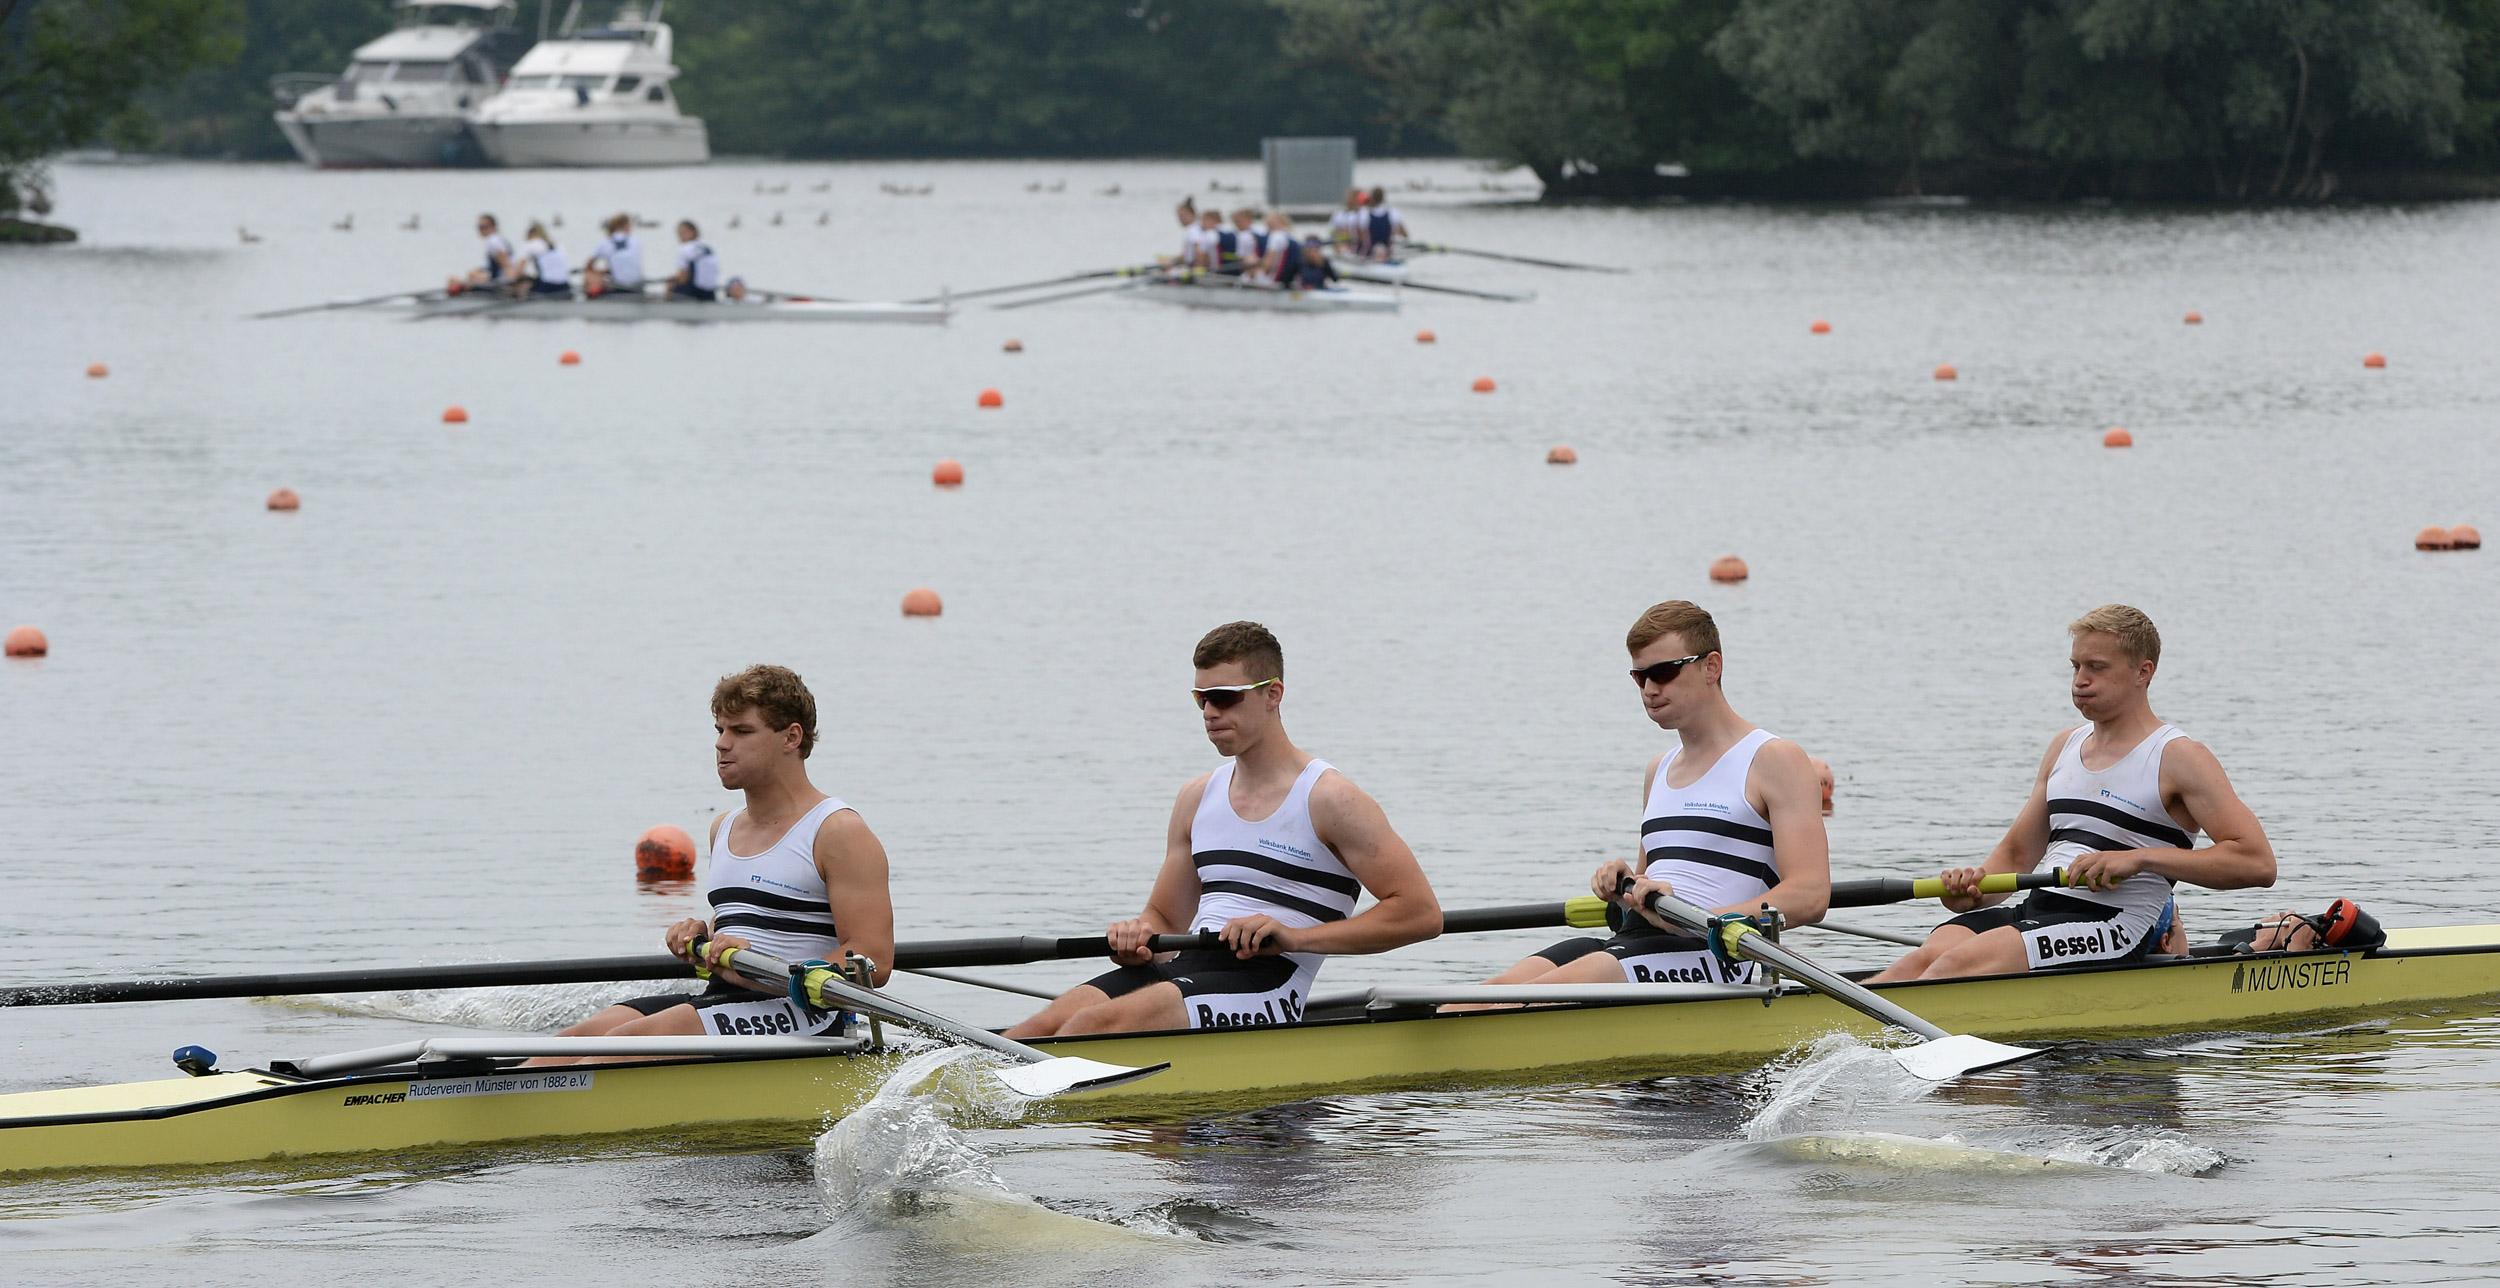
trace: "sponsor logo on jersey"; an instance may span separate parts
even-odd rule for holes
[[[1314,856],[1310,852],[1266,837],[1259,837],[1257,843],[1260,847],[1284,853],[1307,861]]]
[[[2062,934],[2055,932],[2069,928],[2061,926],[2033,935],[2034,956],[2038,962],[2045,965],[2061,957],[2096,958],[2123,952],[2127,945],[2124,932],[2113,924],[2101,923],[2086,931]]]
[[[785,1003],[782,1008],[752,1015],[732,1015],[721,1013],[728,1008],[714,1008],[710,1017],[717,1034],[725,1036],[794,1034],[800,1030]]]
[[[1197,1028],[1214,1028],[1262,1027],[1285,1023],[1299,1022],[1305,1012],[1297,990],[1288,989],[1282,998],[1264,998],[1257,1010],[1218,1012],[1211,1003],[1196,1004]]]

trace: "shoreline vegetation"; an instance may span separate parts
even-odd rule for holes
[[[1263,135],[1351,134],[1363,155],[1467,156],[1535,171],[1548,201],[1969,199],[1981,201],[2272,204],[2500,197],[2500,0],[1580,0],[914,0],[679,0],[671,5],[685,110],[706,118],[721,153],[808,159],[1254,156]],[[333,72],[394,21],[391,0],[21,0],[0,10],[1,217],[13,216],[43,157],[89,143],[193,157],[283,158],[269,82],[281,73]],[[535,33],[538,3],[524,2],[519,26]]]

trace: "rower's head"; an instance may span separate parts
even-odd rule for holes
[[[1246,207],[1235,209],[1232,213],[1232,220],[1236,229],[1245,230],[1250,228],[1256,216],[1254,211]]]
[[[1222,218],[1220,210],[1211,208],[1201,213],[1199,217],[1199,224],[1203,229],[1213,230],[1220,227]]]
[[[534,220],[528,225],[525,239],[543,241],[552,241],[543,222]]]
[[[817,713],[813,696],[795,671],[776,665],[757,665],[719,680],[710,701],[716,729],[716,767],[723,789],[739,790],[764,784],[797,768],[811,753],[816,739]]]
[[[481,214],[477,220],[477,231],[481,237],[493,235],[498,229],[498,222],[492,214]]]
[[[1359,188],[1349,189],[1345,202],[1345,209],[1358,209],[1365,204],[1365,192]]]
[[[693,220],[680,220],[675,231],[680,242],[690,242],[696,240],[699,236],[699,229]]]
[[[1680,729],[1691,716],[1725,703],[1721,685],[1723,666],[1719,635],[1712,615],[1690,601],[1672,600],[1653,605],[1636,620],[1626,637],[1633,676],[1648,716],[1663,729]]]
[[[1198,216],[1193,197],[1185,197],[1174,210],[1180,226],[1186,227],[1196,223]]]
[[[632,225],[631,215],[624,213],[619,213],[610,217],[604,225],[604,229],[611,233],[629,231]]]
[[[2141,610],[2121,604],[2107,604],[2092,610],[2070,624],[2072,677],[2070,696],[2078,712],[2096,723],[2117,719],[2136,706],[2149,704],[2149,686],[2157,669],[2161,642],[2155,626]]]
[[[1292,226],[1292,219],[1284,210],[1270,210],[1266,217],[1268,225],[1272,231],[1279,230],[1289,230]]]
[[[1212,746],[1223,756],[1234,757],[1281,729],[1280,709],[1284,694],[1282,648],[1272,633],[1258,622],[1236,621],[1214,628],[1199,641],[1192,656],[1195,669],[1192,697]]]
[[[1370,192],[1368,199],[1369,204],[1375,206],[1385,206],[1387,202],[1387,196],[1385,186],[1376,186]]]

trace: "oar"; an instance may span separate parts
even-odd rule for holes
[[[1454,287],[1385,277],[1368,277],[1356,276],[1354,280],[1398,285],[1405,290],[1447,294],[1506,302],[1527,302],[1535,299],[1534,292],[1503,292]]]
[[[441,287],[428,290],[407,290],[353,300],[331,301],[319,304],[292,307],[248,315],[253,320],[276,318],[312,312],[359,307],[405,298],[418,299],[447,297],[450,293]]]
[[[1832,882],[1829,907],[1860,907],[1944,897],[1946,891],[1940,878],[1911,879],[1896,877],[1881,877]],[[2050,871],[2018,874],[2000,873],[1982,876],[1980,894],[1998,894],[2068,885],[2063,868]]]
[[[821,1010],[853,1010],[874,1014],[957,1041],[1005,1054],[1021,1062],[1018,1066],[992,1073],[1018,1095],[1035,1098],[1114,1086],[1145,1078],[1170,1067],[1168,1061],[1147,1067],[1122,1066],[1075,1057],[1052,1056],[1023,1044],[899,1001],[848,982],[831,966],[788,963],[751,949],[730,949],[721,954],[717,965],[751,979],[787,981],[792,995]],[[700,955],[703,943],[699,939],[691,950]]]
[[[1663,892],[1651,894],[1645,906],[1662,918],[1706,940],[1715,939],[1727,952],[1761,963],[1795,977],[1828,996],[1879,1021],[1911,1032],[1924,1039],[1917,1045],[1890,1052],[1906,1071],[1926,1081],[1941,1081],[2045,1054],[2041,1050],[1995,1043],[1974,1036],[1953,1034],[1763,935],[1751,922],[1741,918],[1721,918]],[[1628,893],[1632,883],[1627,877],[1621,888]]]
[[[1624,274],[1630,271],[1622,267],[1593,265],[1544,259],[1417,241],[1408,241],[1403,244],[1412,248],[1431,252],[1446,253],[1567,270]]]
[[[902,301],[906,303],[925,304],[984,297],[1001,294],[1009,294],[1107,277],[1130,277],[1163,271],[1163,265],[1134,266],[1091,271],[1033,282],[948,293],[941,296]]]
[[[1123,280],[1107,286],[1096,286],[1070,291],[1012,301],[991,306],[998,310],[1015,309],[1068,299],[1130,289],[1146,284],[1144,279]]]

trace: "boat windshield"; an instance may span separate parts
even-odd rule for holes
[[[439,82],[450,79],[452,65],[449,61],[424,60],[395,62],[381,61],[356,61],[341,79],[365,84]]]
[[[558,77],[551,75],[526,75],[511,77],[508,88],[519,90],[540,89],[552,88]]]
[[[604,75],[567,75],[562,78],[562,88],[569,90],[598,90],[604,88],[608,78]]]

